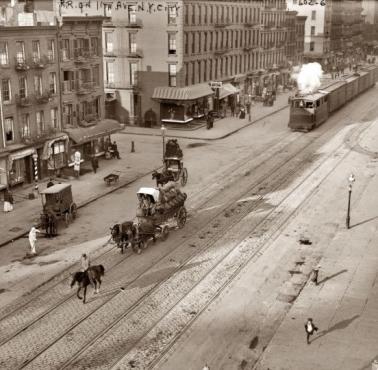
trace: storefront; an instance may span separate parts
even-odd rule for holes
[[[230,83],[226,83],[222,85],[222,86],[219,90],[219,110],[224,112],[223,113],[225,117],[226,113],[227,109],[235,108],[239,102],[240,101],[239,96],[240,90],[236,87],[234,86]]]
[[[8,157],[8,168],[7,166],[9,172],[8,183],[10,187],[20,184],[25,183],[32,183],[34,180],[34,163],[38,157],[37,156],[37,152],[35,148],[27,148],[22,150],[11,152]]]
[[[65,131],[69,137],[68,152],[68,166],[72,168],[74,161],[74,155],[77,150],[81,153],[81,162],[91,160],[92,156],[96,156],[96,157],[104,155],[107,148],[111,142],[111,138],[110,135],[121,130],[122,128],[118,121],[108,119],[104,119],[95,125],[88,127],[79,127],[70,129],[66,128]]]
[[[46,167],[48,172],[51,174],[54,174],[58,172],[63,168],[67,166],[68,158],[68,148],[69,138],[67,134],[60,134],[60,135],[45,142],[42,150],[41,157],[43,163],[43,167]]]
[[[0,191],[5,189],[6,188],[7,188],[8,181],[7,174],[7,158],[8,154],[7,152],[3,152],[1,153],[0,154]]]
[[[181,88],[173,87],[159,87],[155,88],[152,98],[160,102],[160,121],[166,123],[189,123],[195,119],[199,119],[203,117],[206,109],[212,110],[213,104],[213,99],[214,93],[208,83],[204,83]]]

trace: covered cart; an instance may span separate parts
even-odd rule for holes
[[[147,240],[151,239],[162,238],[164,241],[168,236],[170,229],[184,227],[187,217],[187,212],[184,205],[187,195],[179,190],[174,182],[169,182],[159,189],[146,187],[140,188],[137,194],[139,201],[139,207],[137,211],[137,233],[135,242],[142,248],[145,247]]]
[[[57,227],[58,221],[62,220],[68,225],[70,221],[74,220],[77,215],[77,205],[73,201],[72,191],[71,184],[57,184],[52,186],[41,191],[43,211],[41,214],[41,221],[43,226],[47,231],[49,226],[54,227],[57,232]]]
[[[171,139],[167,142],[164,154],[164,170],[167,174],[171,175],[175,182],[180,180],[182,186],[186,185],[188,177],[188,173],[187,169],[183,166],[183,154],[181,149],[178,144],[176,139]]]

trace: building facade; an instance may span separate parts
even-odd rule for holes
[[[61,169],[64,165],[64,150],[67,136],[61,133],[61,129],[59,93],[60,86],[56,36],[57,32],[57,26],[26,26],[24,27],[0,27],[0,62],[1,96],[0,101],[3,138],[1,153],[0,168],[4,169],[1,179],[3,186],[28,182],[32,182],[37,178],[48,176],[48,168]],[[48,148],[58,149],[49,154]]]
[[[26,12],[22,3],[11,2],[2,13],[4,22],[0,27],[0,137],[0,189],[26,183],[31,183],[50,175],[59,173],[72,164],[72,152],[79,150],[83,159],[90,159],[92,155],[103,155],[105,146],[110,142],[110,134],[120,129],[118,122],[105,120],[104,90],[102,58],[102,25],[103,17],[87,17],[71,19],[65,19],[63,24],[48,25],[52,20],[50,10],[45,24],[39,22],[35,26],[36,12]],[[27,25],[17,27],[17,21]]]
[[[202,117],[206,109],[211,109],[243,103],[255,94],[260,94],[264,86],[274,88],[285,83],[289,76],[287,71],[288,63],[286,42],[287,34],[287,19],[286,4],[284,0],[244,1],[183,0],[175,1],[166,0],[156,3],[144,3],[108,1],[102,2],[100,7],[90,6],[82,8],[82,15],[104,15],[111,18],[103,25],[104,73],[107,110],[107,117],[116,119],[124,123],[149,126],[163,122],[189,122]],[[60,1],[59,11],[62,16],[77,16],[79,8]],[[209,82],[223,83],[220,89],[210,89]],[[292,43],[292,55],[296,46]]]

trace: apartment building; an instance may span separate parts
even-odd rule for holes
[[[30,183],[39,178],[47,176],[49,169],[61,169],[64,165],[64,154],[67,142],[67,135],[61,133],[59,94],[59,73],[56,34],[57,36],[57,26],[24,26],[22,27],[0,27],[0,72],[1,88],[0,101],[1,127],[2,133],[0,155],[0,171],[1,187],[12,186],[25,182]]]

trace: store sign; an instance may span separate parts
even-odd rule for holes
[[[222,86],[222,82],[220,81],[221,82],[217,81],[211,81],[210,83],[210,87],[213,88],[221,88]]]

